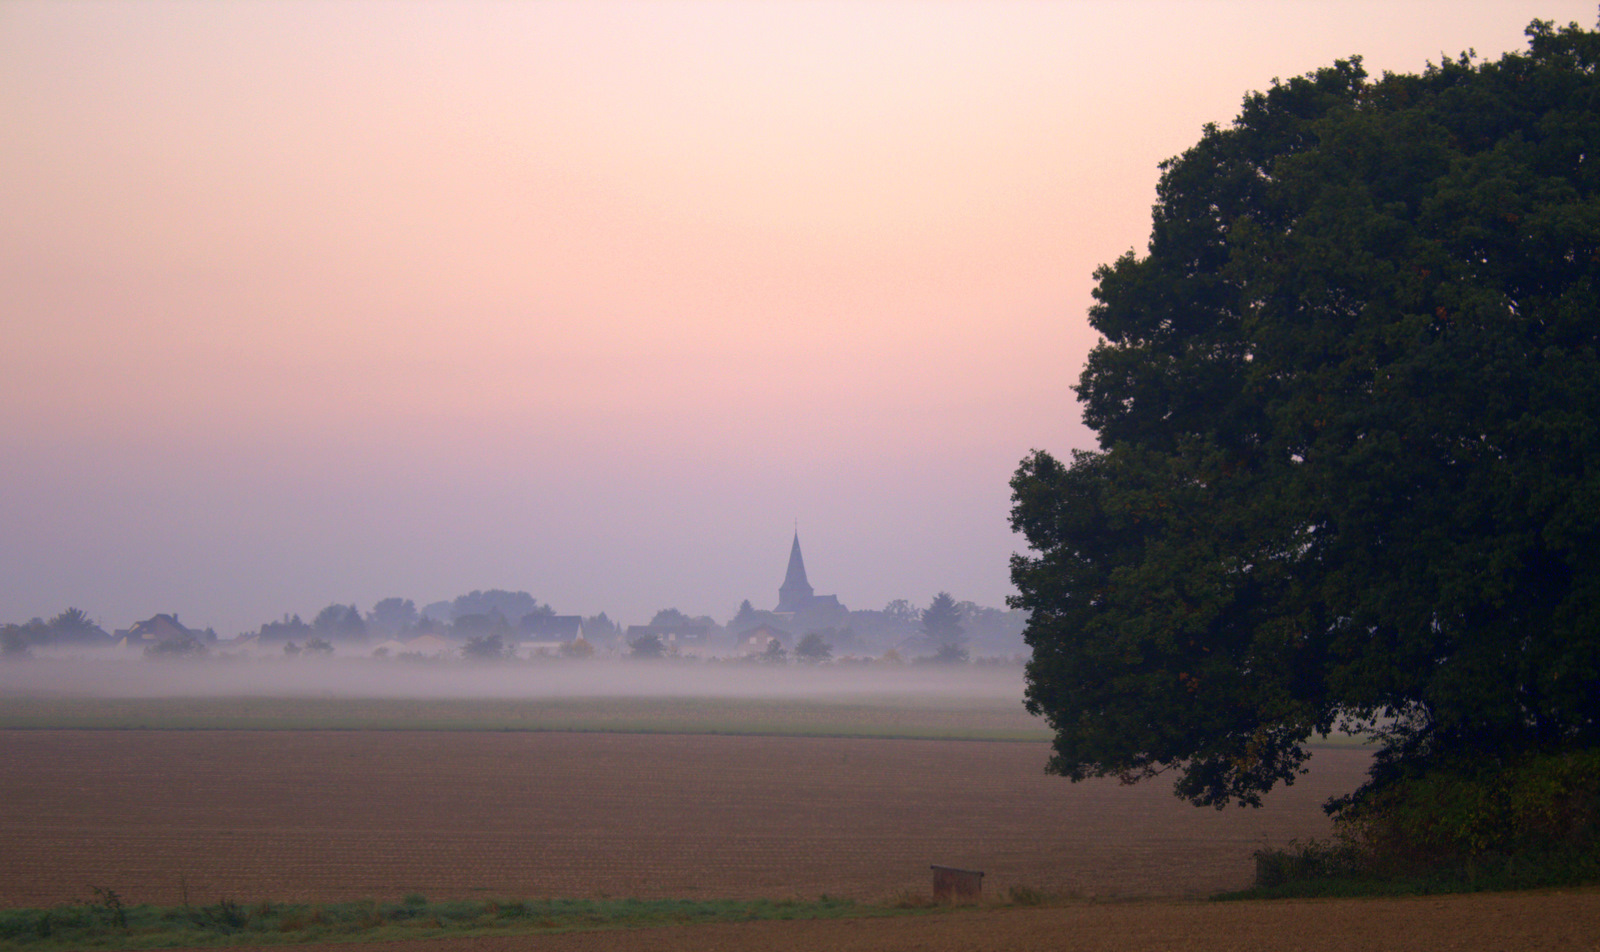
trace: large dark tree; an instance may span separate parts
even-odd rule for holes
[[[1101,448],[1064,462],[1036,451],[1015,474],[1012,521],[1033,552],[1013,559],[1014,607],[1030,610],[1027,704],[1057,731],[1050,770],[1069,777],[1175,775],[1177,793],[1200,804],[1249,803],[1302,770],[1307,739],[1347,720],[1383,734],[1375,780],[1419,764],[1492,763],[1528,752],[1600,745],[1600,128],[1600,34],[1535,22],[1528,52],[1485,63],[1462,59],[1372,82],[1354,59],[1249,96],[1230,128],[1207,127],[1197,146],[1163,165],[1149,251],[1100,268],[1091,321],[1101,336],[1076,389]]]

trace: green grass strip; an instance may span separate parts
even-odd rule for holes
[[[767,920],[805,920],[897,916],[928,912],[927,907],[870,905],[825,896],[815,900],[716,900],[566,899],[429,902],[417,895],[400,902],[365,901],[315,904],[269,903],[242,905],[226,901],[199,907],[124,906],[114,892],[98,891],[94,901],[50,908],[0,910],[0,950],[131,949],[281,945],[317,942],[382,941],[478,935],[530,934],[707,923],[732,923]]]

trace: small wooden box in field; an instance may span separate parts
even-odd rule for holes
[[[933,898],[939,902],[954,903],[977,902],[981,897],[983,872],[936,865],[932,865],[933,879]]]

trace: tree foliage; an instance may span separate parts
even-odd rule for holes
[[[965,632],[962,623],[962,610],[949,593],[941,591],[935,595],[930,604],[921,614],[921,630],[929,638],[943,645],[958,645],[963,640]]]
[[[562,657],[577,659],[592,658],[595,650],[591,642],[581,636],[561,644],[559,651]]]
[[[591,640],[602,637],[614,637],[621,634],[622,630],[620,625],[613,622],[603,610],[598,615],[585,617],[583,624],[583,630],[588,633]]]
[[[964,664],[970,660],[970,653],[958,643],[947,642],[941,644],[934,655],[917,659],[921,661],[943,664]]]
[[[73,607],[69,607],[48,622],[53,641],[64,644],[100,646],[111,644],[114,639],[83,610]]]
[[[393,637],[408,630],[417,624],[419,616],[413,600],[396,597],[390,597],[380,600],[366,616],[366,626],[369,632],[388,637]]]
[[[668,652],[667,645],[655,634],[645,634],[630,642],[629,656],[638,659],[657,659],[665,657]]]
[[[1199,804],[1250,803],[1303,770],[1306,739],[1346,721],[1372,726],[1383,738],[1374,784],[1419,766],[1506,761],[1527,752],[1600,745],[1600,364],[1597,360],[1600,269],[1600,34],[1534,22],[1528,52],[1479,63],[1464,55],[1422,73],[1369,79],[1355,58],[1248,96],[1230,128],[1208,127],[1194,148],[1163,165],[1149,251],[1100,268],[1091,322],[1102,336],[1075,388],[1101,447],[1064,463],[1041,451],[1025,459],[1013,480],[1013,523],[1033,552],[1013,559],[1014,607],[1030,609],[1027,705],[1057,731],[1050,770],[1075,779],[1108,774],[1133,780],[1175,770],[1177,793]]]
[[[342,605],[335,603],[328,606],[315,616],[311,628],[321,637],[326,640],[346,640],[359,641],[365,639],[367,631],[366,624],[359,609],[354,605]]]
[[[465,615],[473,614],[492,615],[497,613],[505,619],[519,619],[530,613],[555,614],[551,606],[540,604],[528,591],[486,590],[475,590],[455,598],[450,604],[448,615],[452,622]]]
[[[820,632],[812,631],[803,636],[794,649],[794,655],[796,660],[803,663],[822,663],[831,660],[832,654],[832,645],[825,640],[824,635]]]
[[[485,634],[469,638],[460,649],[463,658],[476,661],[495,661],[507,659],[512,656],[513,648],[505,642],[499,634]]]
[[[147,659],[157,660],[202,658],[208,654],[206,644],[192,634],[187,634],[183,636],[165,639],[148,645],[143,649],[143,656]]]
[[[19,625],[13,624],[0,625],[0,657],[15,659],[24,658],[30,656],[30,644],[26,629]]]

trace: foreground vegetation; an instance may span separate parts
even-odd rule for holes
[[[1332,841],[1295,843],[1287,849],[1258,851],[1255,887],[1221,898],[1260,898],[1414,894],[1540,888],[1600,882],[1600,748],[1553,755],[1532,755],[1507,764],[1481,763],[1471,768],[1438,769],[1393,779],[1345,809],[1336,822],[1336,835]]]
[[[1600,142],[1600,32],[1534,21],[1527,52],[1481,62],[1467,54],[1415,74],[1368,75],[1353,58],[1247,96],[1236,121],[1206,127],[1199,143],[1163,165],[1147,255],[1127,254],[1098,271],[1090,324],[1102,335],[1075,389],[1101,449],[1061,460],[1039,451],[1024,460],[1013,481],[1012,523],[1032,552],[1013,559],[1014,607],[1030,611],[1027,703],[1056,729],[1051,771],[1067,777],[1173,778],[1177,794],[1199,805],[1248,804],[1298,775],[1310,736],[1353,721],[1380,734],[1374,781],[1342,808],[1381,798],[1391,781],[1472,761],[1508,766],[1528,751],[1556,754],[1600,746],[1600,362],[1594,315],[1600,308],[1600,180],[1593,161]]]
[[[92,900],[48,909],[0,909],[0,949],[128,949],[291,944],[336,941],[379,941],[479,935],[544,933],[702,923],[873,917],[914,914],[930,907],[925,903],[864,904],[824,896],[815,900],[712,900],[564,899],[431,902],[415,894],[397,902],[366,901],[322,904],[262,903],[245,905],[223,900],[208,906],[124,905],[116,891],[94,888]]]

